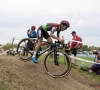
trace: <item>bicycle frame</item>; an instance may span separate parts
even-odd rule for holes
[[[47,51],[48,51],[53,49],[54,51],[54,61],[55,65],[59,65],[59,63],[57,59],[57,45],[56,44],[57,42],[55,40],[55,44],[47,42],[45,42],[51,44],[51,46],[47,48],[47,49],[42,52],[37,54],[38,55],[37,58],[43,54]],[[43,42],[44,42],[44,41],[43,40]]]
[[[55,54],[57,54],[56,50],[58,45],[55,44],[59,42],[55,41],[55,43],[51,43],[44,41],[41,42],[45,42],[51,45],[50,47],[46,48],[46,50],[41,51],[43,52],[37,53],[38,57],[37,58],[46,52],[50,50],[52,50],[53,47],[54,53],[54,58],[56,61],[57,55]],[[31,38],[31,40],[35,40],[37,43],[37,39]],[[29,51],[32,55],[33,53]]]
[[[38,53],[38,56],[40,56],[51,49],[51,46],[49,47],[45,50],[41,51],[43,52]]]

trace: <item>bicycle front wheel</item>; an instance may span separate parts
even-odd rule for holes
[[[53,77],[63,77],[69,73],[71,69],[71,60],[68,55],[64,52],[60,50],[57,50],[57,55],[56,53],[57,57],[56,60],[58,63],[59,64],[55,64],[54,55],[54,51],[53,50],[51,51],[45,56],[44,65],[45,70],[47,73],[48,74]]]

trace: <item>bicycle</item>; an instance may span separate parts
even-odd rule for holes
[[[69,56],[62,50],[61,51],[59,45],[62,43],[57,42],[56,40],[55,43],[51,43],[47,42],[46,43],[50,44],[50,47],[49,47],[45,50],[39,53],[37,53],[37,57],[35,58],[38,58],[43,55],[44,57],[44,68],[47,74],[48,74],[53,77],[64,77],[65,76],[70,72],[71,68],[71,60]],[[37,42],[37,39],[32,39],[26,38],[22,40],[21,40],[18,45],[17,50],[18,53],[18,49],[21,43],[22,42],[28,40],[32,42],[33,44],[32,48],[33,47],[34,48]],[[26,60],[30,58],[33,54],[33,52],[32,52],[27,48],[29,47],[26,47],[22,50],[26,50],[26,52],[30,53],[31,56],[26,59],[27,58],[21,58],[25,60]],[[46,52],[48,52],[45,56],[44,53]],[[50,59],[51,54],[52,56]]]

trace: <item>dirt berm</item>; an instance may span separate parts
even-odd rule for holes
[[[43,61],[41,60],[40,59],[39,64],[34,64],[34,62],[30,61],[24,62],[20,60],[17,56],[0,56],[0,85],[6,85],[6,88],[8,87],[12,89],[3,89],[4,90],[96,90],[92,87],[90,87],[91,81],[92,80],[88,80],[76,70],[72,68],[69,74],[66,76],[62,78],[53,78],[46,73],[43,66]],[[0,90],[2,90],[1,88]]]

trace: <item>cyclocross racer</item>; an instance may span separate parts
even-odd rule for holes
[[[70,23],[68,21],[64,20],[63,20],[59,23],[61,24],[53,23],[48,23],[40,26],[37,31],[38,43],[35,47],[34,52],[32,57],[32,61],[33,59],[34,63],[38,63],[38,59],[37,61],[36,56],[38,50],[42,44],[43,36],[46,40],[47,39],[48,42],[51,43],[53,42],[51,38],[51,37],[61,42],[64,42],[64,40],[59,37],[60,32],[65,30],[70,27]],[[57,32],[57,36],[54,35],[54,32]],[[52,31],[51,32],[49,36],[48,31]]]

